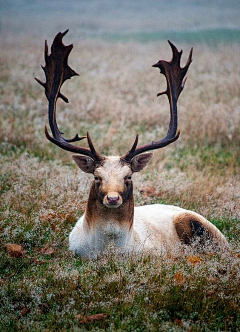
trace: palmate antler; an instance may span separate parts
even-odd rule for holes
[[[35,79],[45,88],[45,93],[49,103],[48,113],[50,126],[53,137],[50,136],[45,125],[45,132],[46,136],[51,142],[68,151],[91,157],[97,163],[101,162],[104,158],[94,148],[92,141],[88,132],[86,136],[79,137],[77,133],[74,138],[70,139],[63,138],[56,121],[56,104],[58,97],[68,103],[67,97],[60,93],[60,88],[64,82],[74,76],[78,75],[75,71],[68,66],[68,57],[74,45],[65,46],[62,42],[62,38],[68,31],[67,29],[65,32],[57,34],[51,47],[51,53],[49,56],[47,42],[45,42],[45,60],[46,64],[43,68],[46,78],[46,83],[41,82],[39,79]],[[174,44],[169,41],[173,53],[172,60],[168,62],[164,60],[160,60],[152,66],[159,68],[161,73],[166,77],[167,83],[167,89],[156,96],[167,94],[170,106],[170,119],[169,128],[166,136],[158,141],[154,141],[144,145],[137,147],[138,141],[138,134],[131,149],[121,159],[126,162],[130,163],[133,157],[147,151],[158,149],[164,147],[177,140],[180,134],[180,130],[177,131],[177,122],[178,118],[177,111],[177,101],[180,94],[184,87],[186,80],[185,76],[192,60],[192,48],[186,64],[182,69],[180,66],[182,51],[178,51]],[[87,137],[89,148],[79,147],[70,143],[82,140]]]
[[[62,85],[66,80],[78,75],[75,71],[68,66],[68,58],[73,46],[73,44],[66,46],[62,43],[62,39],[68,31],[67,29],[64,33],[59,32],[56,36],[51,47],[51,54],[48,56],[48,46],[45,40],[45,67],[42,67],[45,73],[46,79],[46,83],[41,82],[39,79],[35,78],[37,82],[45,88],[45,93],[49,103],[48,113],[49,119],[49,123],[53,137],[50,136],[45,125],[45,132],[46,136],[49,140],[63,149],[72,152],[88,156],[92,158],[96,162],[100,162],[103,158],[95,149],[88,132],[86,136],[79,137],[77,133],[74,138],[70,139],[63,138],[56,121],[56,104],[58,97],[68,103],[67,97],[60,93],[60,89]],[[79,147],[70,143],[72,142],[79,141],[85,138],[88,140],[89,148]]]
[[[177,131],[178,121],[177,106],[177,102],[178,98],[184,87],[186,80],[185,76],[190,65],[192,61],[192,53],[193,49],[191,49],[186,65],[182,68],[180,67],[180,63],[182,52],[182,50],[179,52],[174,44],[168,41],[171,47],[173,55],[172,56],[172,60],[168,62],[164,60],[160,60],[155,64],[151,67],[156,67],[160,69],[160,73],[161,73],[166,77],[167,83],[167,89],[157,94],[159,96],[165,94],[168,96],[170,107],[170,119],[169,128],[166,136],[158,141],[154,141],[144,145],[137,147],[138,141],[138,134],[132,147],[127,154],[121,158],[129,163],[133,157],[147,151],[158,149],[164,147],[177,140],[180,134],[180,130]]]

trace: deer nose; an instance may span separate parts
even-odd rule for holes
[[[118,204],[119,200],[119,195],[109,194],[107,196],[107,200],[108,204],[114,205]]]

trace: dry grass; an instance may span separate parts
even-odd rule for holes
[[[224,209],[227,211],[233,201],[238,207],[239,199],[239,174],[240,110],[240,75],[238,63],[239,45],[234,44],[229,46],[219,45],[216,49],[203,45],[194,48],[194,59],[189,71],[187,84],[179,100],[179,126],[181,130],[180,139],[170,147],[155,153],[155,158],[147,171],[158,172],[154,179],[167,195],[175,196],[175,186],[185,202],[199,199],[205,201],[204,206],[209,203],[205,196],[213,198],[221,216]],[[80,73],[80,78],[74,78],[65,84],[63,91],[69,98],[71,104],[58,103],[58,123],[67,136],[73,136],[77,131],[84,135],[88,129],[99,150],[106,154],[122,154],[129,148],[137,131],[140,135],[140,144],[163,136],[167,129],[169,118],[169,109],[167,101],[164,97],[157,99],[155,94],[165,88],[165,79],[150,65],[160,58],[170,58],[170,49],[167,44],[133,44],[130,49],[124,44],[109,44],[101,42],[84,42],[79,46],[77,41],[69,63]],[[2,77],[2,112],[0,137],[3,143],[2,148],[6,154],[16,146],[40,158],[60,158],[66,163],[72,163],[69,155],[48,143],[45,138],[43,129],[47,119],[47,103],[42,89],[33,80],[34,76],[44,78],[38,64],[42,62],[42,45],[35,44],[28,40],[21,40],[21,43],[8,43],[2,53],[3,64]],[[180,45],[184,49],[183,62],[188,57],[189,45]],[[142,175],[137,177],[136,184],[141,183]],[[235,214],[234,208],[228,213]],[[151,175],[150,179],[148,185],[151,185]],[[212,213],[206,210],[207,215]]]
[[[58,122],[65,131],[72,132],[79,130],[83,132],[93,125],[92,136],[99,141],[99,148],[115,154],[123,151],[129,139],[133,139],[135,132],[139,130],[141,141],[152,139],[165,133],[168,123],[169,114],[167,101],[164,97],[157,99],[156,94],[165,87],[165,81],[151,65],[160,58],[171,58],[169,46],[165,43],[143,45],[133,44],[130,49],[124,44],[110,44],[98,42],[82,42],[81,46],[76,43],[70,60],[72,65],[80,74],[80,78],[75,78],[66,84],[63,89],[70,99],[69,105],[59,102]],[[239,45],[211,47],[202,45],[194,48],[194,60],[188,75],[188,81],[179,101],[179,125],[183,134],[177,146],[195,146],[209,144],[238,145],[240,140],[239,97],[240,91],[240,72],[238,64]],[[33,76],[44,77],[37,64],[42,63],[42,45],[32,43],[28,40],[19,43],[7,44],[2,54],[3,67],[2,72],[2,81],[3,111],[1,139],[13,142],[19,137],[19,141],[30,142],[39,144],[39,138],[43,136],[42,125],[46,119],[46,101],[42,90],[33,80]],[[184,50],[183,63],[187,57],[190,45],[180,45]],[[114,140],[118,141],[121,136],[120,146],[114,144]],[[18,123],[24,118],[24,123]]]
[[[179,101],[179,123],[181,134],[179,141],[156,153],[153,161],[146,171],[135,176],[135,197],[137,205],[161,202],[180,205],[202,213],[218,226],[233,244],[230,257],[215,255],[202,255],[195,265],[188,261],[193,253],[187,253],[181,257],[134,257],[129,260],[108,256],[96,262],[85,262],[68,254],[67,237],[76,220],[84,211],[91,179],[75,168],[70,155],[47,142],[43,129],[47,119],[47,104],[42,88],[33,80],[34,76],[44,78],[39,65],[42,61],[43,44],[28,38],[19,40],[9,38],[1,51],[1,107],[0,130],[1,150],[0,161],[1,195],[0,202],[2,265],[2,301],[4,309],[1,313],[3,330],[14,331],[19,329],[35,331],[47,329],[51,331],[80,330],[112,330],[211,331],[219,330],[233,331],[237,329],[239,264],[240,176],[239,168],[240,162],[239,146],[240,140],[240,83],[239,44],[208,46],[204,44],[194,47],[194,60],[190,68],[187,83]],[[167,101],[162,97],[158,100],[155,95],[165,87],[165,80],[151,65],[161,58],[170,58],[170,49],[166,43],[132,44],[110,43],[98,41],[85,41],[80,44],[74,39],[75,46],[69,63],[81,76],[65,83],[63,91],[69,98],[71,104],[58,103],[58,123],[67,136],[72,136],[78,131],[83,135],[88,129],[98,148],[105,154],[123,154],[129,147],[137,131],[140,135],[140,143],[153,140],[164,135],[168,125],[169,113]],[[28,256],[21,259],[9,257],[4,248],[8,242],[22,244]],[[88,315],[103,312],[108,314],[108,319],[87,325],[80,323],[77,314]],[[184,62],[191,47],[187,44],[182,44]]]

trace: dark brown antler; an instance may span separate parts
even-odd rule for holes
[[[190,65],[192,60],[192,53],[193,49],[191,49],[186,65],[182,68],[180,67],[180,63],[182,51],[178,52],[176,46],[169,41],[168,41],[171,47],[173,55],[171,61],[169,62],[161,60],[152,66],[159,68],[161,73],[166,77],[167,83],[167,89],[157,94],[159,96],[165,94],[168,96],[170,107],[170,119],[169,128],[166,136],[162,139],[158,141],[154,141],[145,145],[137,147],[138,139],[138,134],[132,147],[127,154],[121,158],[125,161],[130,162],[133,157],[144,152],[151,150],[158,149],[164,147],[173,142],[177,140],[180,134],[180,130],[177,131],[178,120],[177,109],[177,101],[180,94],[184,87],[186,80],[185,76]]]
[[[54,39],[51,49],[51,54],[48,56],[48,46],[46,41],[45,44],[45,67],[42,67],[45,73],[46,79],[46,83],[41,82],[39,79],[35,78],[37,82],[41,84],[45,89],[46,96],[49,102],[48,113],[50,126],[53,137],[50,136],[45,125],[45,132],[47,139],[65,150],[84,155],[91,157],[96,162],[100,162],[103,158],[95,149],[91,140],[89,133],[87,133],[87,137],[89,148],[79,147],[69,143],[84,139],[86,136],[79,137],[77,133],[72,139],[66,139],[62,137],[62,133],[59,129],[56,120],[56,103],[58,98],[63,99],[67,104],[69,99],[60,92],[62,84],[73,76],[79,75],[75,71],[68,66],[68,58],[73,46],[73,44],[66,46],[62,43],[62,39],[68,31],[67,29],[64,33],[59,32]]]

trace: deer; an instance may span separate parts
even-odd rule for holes
[[[63,137],[64,133],[60,131],[56,120],[56,105],[58,97],[68,104],[68,98],[59,91],[64,82],[74,76],[79,76],[68,64],[68,58],[73,48],[73,44],[67,46],[61,41],[68,31],[56,34],[51,47],[51,55],[48,54],[48,44],[45,40],[45,64],[43,68],[46,78],[45,83],[36,78],[37,82],[43,86],[48,100],[48,118],[52,136],[45,125],[45,134],[48,140],[62,149],[74,153],[72,157],[76,164],[83,172],[92,174],[94,178],[91,186],[85,212],[77,222],[69,236],[69,250],[75,254],[87,259],[95,259],[112,245],[117,249],[126,254],[142,252],[167,252],[179,245],[191,246],[197,239],[203,247],[209,242],[220,248],[229,246],[227,240],[217,227],[198,213],[172,205],[156,204],[135,207],[134,204],[132,175],[144,169],[154,155],[148,151],[160,149],[174,142],[179,138],[177,102],[186,82],[186,74],[192,61],[192,48],[185,66],[181,68],[180,63],[182,54],[172,42],[168,41],[172,51],[172,57],[171,61],[160,60],[151,67],[159,69],[166,79],[167,87],[165,91],[160,92],[156,96],[167,95],[170,109],[170,119],[168,131],[164,138],[142,145],[138,145],[138,135],[129,151],[122,156],[102,156],[95,148],[89,133],[84,136],[76,135],[69,139]],[[86,139],[89,147],[79,146],[72,143]]]

